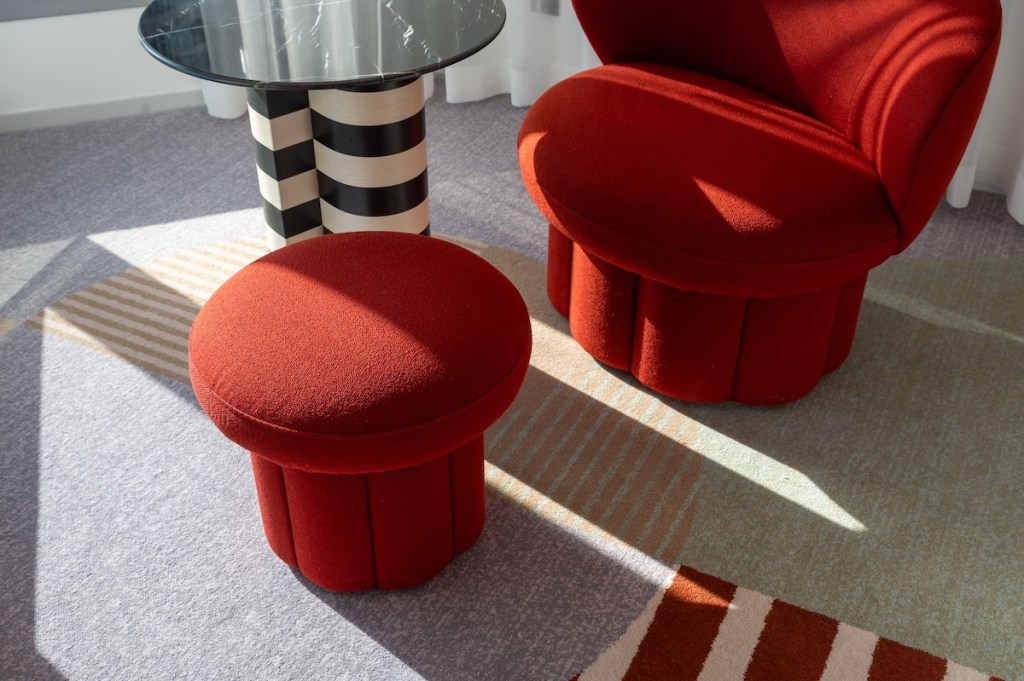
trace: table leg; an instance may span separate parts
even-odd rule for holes
[[[385,230],[414,233],[429,233],[429,214],[423,80],[416,79],[342,89],[297,91],[249,90],[250,123],[256,146],[258,172],[271,249],[329,232]]]
[[[248,105],[250,125],[255,144],[258,180],[264,204],[268,244],[273,249],[298,241],[323,234],[311,117],[307,91],[248,89]]]
[[[407,80],[354,88],[313,90],[309,92],[316,165],[318,173],[323,227],[330,232],[365,231],[429,232],[426,132],[424,109],[424,89],[422,77]]]

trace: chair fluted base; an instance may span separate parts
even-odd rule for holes
[[[570,332],[584,350],[606,365],[631,372],[641,383],[665,395],[691,402],[733,401],[761,405],[784,404],[804,396],[816,386],[822,376],[838,368],[850,353],[868,272],[835,287],[802,294],[768,298],[729,296],[677,289],[596,258],[553,227],[549,230],[548,295],[555,308],[569,319]]]

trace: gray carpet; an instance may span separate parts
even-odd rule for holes
[[[247,458],[209,426],[186,384],[114,354],[42,330],[32,321],[45,308],[119,273],[197,247],[263,233],[247,122],[214,120],[198,108],[0,136],[0,505],[0,679],[567,679],[589,666],[636,618],[673,566],[682,563],[1005,679],[1024,679],[1024,447],[1024,229],[1008,219],[1000,197],[976,192],[968,210],[941,209],[910,251],[873,272],[851,360],[803,401],[777,410],[661,401],[575,352],[560,320],[542,301],[546,226],[521,188],[514,140],[523,112],[499,97],[479,104],[446,105],[441,91],[427,107],[433,232],[507,250],[497,256],[526,295],[541,343],[523,400],[490,434],[488,522],[480,543],[425,587],[398,593],[331,594],[307,583],[270,554],[262,537]],[[658,458],[660,489],[630,478],[620,489],[563,482],[580,465],[578,453],[544,459],[539,439],[528,439],[529,404],[557,404],[545,414],[578,413],[575,425]],[[595,448],[587,454],[609,471],[616,465],[615,450]],[[617,507],[640,493],[650,506]],[[622,520],[640,513],[647,527]]]

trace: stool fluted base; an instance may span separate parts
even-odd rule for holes
[[[472,546],[482,531],[485,513],[483,436],[456,450],[413,467],[377,473],[352,475],[313,473],[281,467],[252,452],[252,462],[265,533],[272,550],[283,560],[319,586],[338,591],[405,588],[422,584],[441,572],[452,559]]]

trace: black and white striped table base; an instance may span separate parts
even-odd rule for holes
[[[250,126],[255,141],[259,184],[263,198],[269,245],[272,249],[326,233],[357,231],[392,231],[429,234],[429,213],[423,79],[416,79],[347,89],[287,90],[248,89]]]

